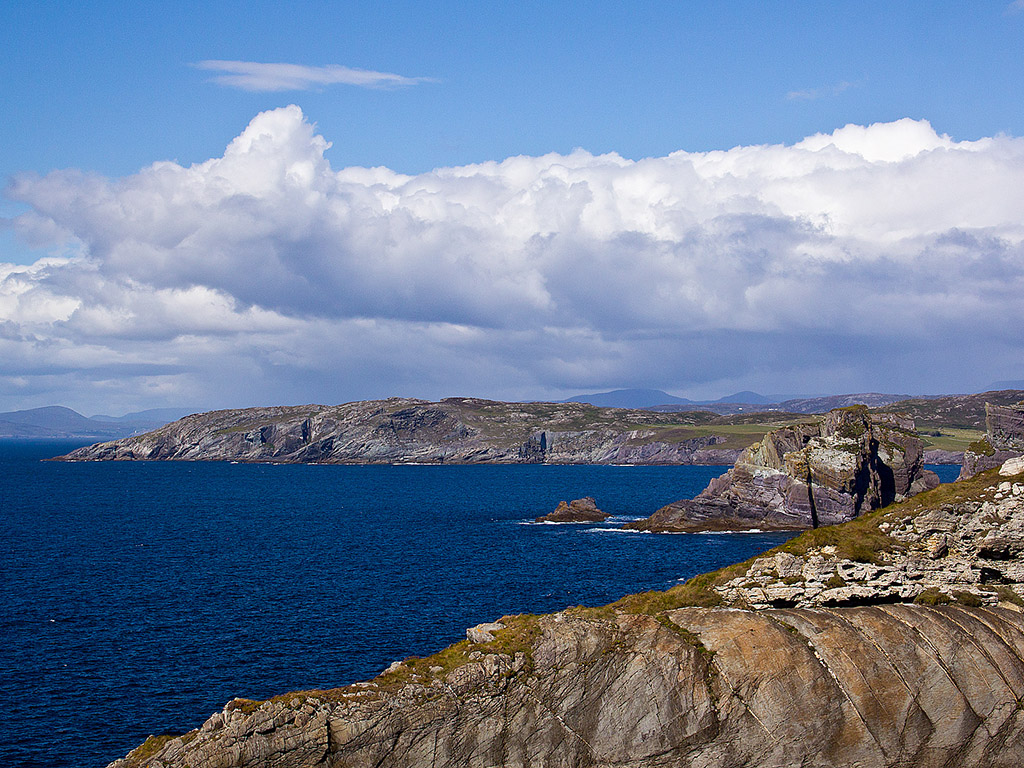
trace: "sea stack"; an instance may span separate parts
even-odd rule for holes
[[[627,524],[627,529],[680,532],[715,530],[770,530],[803,529],[840,523],[938,485],[937,475],[923,468],[923,441],[917,436],[913,419],[899,414],[872,414],[863,405],[832,410],[818,422],[788,426],[773,431],[744,451],[732,469],[712,481],[695,499],[678,501],[664,507],[649,518]]]

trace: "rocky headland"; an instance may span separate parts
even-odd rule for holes
[[[238,409],[195,414],[142,435],[96,444],[61,457],[70,460],[192,460],[298,463],[457,463],[646,464],[733,464],[745,449],[776,427],[808,420],[806,415],[779,411],[720,414],[704,411],[665,412],[647,409],[604,408],[578,403],[510,403],[472,398],[447,398],[436,403],[403,397],[330,406],[316,405]],[[873,412],[911,412],[927,433],[925,460],[932,463],[960,463],[964,448],[980,435],[986,401],[1001,405],[1016,403],[1024,392],[1006,391],[901,401]],[[836,402],[836,398],[825,398],[812,403]]]
[[[601,522],[609,518],[609,514],[604,512],[597,507],[595,499],[591,497],[584,497],[570,502],[560,501],[554,511],[536,518],[534,522],[563,523]]]
[[[668,504],[649,518],[625,526],[637,530],[684,532],[711,530],[758,530],[801,529],[846,522],[867,511],[876,509],[938,485],[938,477],[923,467],[923,445],[911,418],[892,413],[872,413],[864,406],[832,410],[818,422],[788,426],[769,432],[762,440],[746,449],[729,472],[714,480],[697,497]]]
[[[449,398],[436,403],[399,397],[380,401],[364,401],[335,406],[318,405],[227,410],[192,415],[148,433],[81,448],[61,458],[68,460],[215,460],[296,463],[399,463],[712,464],[731,463],[741,450],[727,434],[715,434],[709,423],[720,417],[706,413],[664,414],[650,411],[602,408],[576,403],[507,403],[469,398]]]
[[[1013,405],[1003,406],[989,403],[985,404],[986,434],[965,451],[960,475],[960,479],[966,479],[980,472],[1002,464],[1008,459],[1024,455],[1024,400]]]
[[[839,525],[810,530],[762,556],[690,580],[669,590],[634,595],[602,608],[573,608],[547,616],[518,615],[469,629],[466,639],[428,658],[399,661],[373,680],[332,690],[289,693],[263,702],[235,699],[187,734],[155,736],[109,768],[288,768],[552,766],[735,768],[757,766],[930,767],[989,768],[1024,764],[1024,461],[931,490]]]

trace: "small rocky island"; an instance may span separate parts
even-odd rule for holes
[[[733,468],[713,482],[693,500],[681,500],[665,506],[649,518],[627,524],[626,528],[659,532],[688,532],[712,530],[779,530],[814,528],[848,521],[865,512],[876,509],[937,486],[938,477],[923,467],[923,443],[916,433],[913,419],[898,414],[870,412],[864,405],[832,410],[817,422],[790,426],[774,430],[742,453]]]
[[[429,657],[398,661],[375,679],[335,689],[287,693],[265,701],[234,699],[188,734],[154,736],[110,768],[428,768],[629,766],[633,768],[746,768],[812,765],[818,768],[997,768],[1024,765],[1024,464],[1013,460],[963,481],[940,486],[842,524],[814,528],[757,558],[691,579],[669,590],[632,595],[600,608],[575,607],[547,616],[516,615],[470,629],[466,639]]]
[[[591,497],[584,497],[570,502],[560,501],[555,510],[547,514],[536,518],[534,522],[543,523],[583,523],[602,522],[611,516],[597,507],[595,499]]]

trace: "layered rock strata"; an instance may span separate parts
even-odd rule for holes
[[[466,647],[466,663],[456,668],[331,691],[299,694],[259,704],[236,700],[186,736],[150,742],[156,754],[148,760],[115,761],[110,768],[145,765],[166,768],[348,768],[382,766],[393,768],[503,768],[604,766],[718,768],[749,766],[1006,767],[1024,763],[1024,615],[1010,609],[894,605],[878,607],[755,611],[685,608],[669,611],[660,617],[620,614],[603,620],[564,613],[539,619],[530,652],[503,653],[487,644]]]
[[[630,529],[657,531],[746,530],[798,529],[837,524],[939,484],[937,476],[923,467],[923,443],[916,433],[912,419],[895,414],[871,414],[863,406],[830,411],[820,422],[786,427],[773,431],[743,452],[732,469],[714,481],[694,499],[677,501],[662,508],[649,518],[626,525]]]
[[[983,485],[975,489],[942,486],[937,492],[950,497],[937,502],[928,497],[926,507],[920,509],[890,508],[840,529],[797,540],[755,560],[712,588],[725,603],[761,608],[787,606],[820,607],[920,600],[945,603],[956,600],[972,604],[985,604],[1016,595],[1024,581],[1024,461],[1011,459],[1000,474],[991,470],[981,477]]]
[[[602,522],[611,516],[597,507],[595,499],[590,496],[568,502],[561,501],[553,512],[537,517],[535,522],[565,523],[588,522]]]
[[[699,464],[732,463],[740,451],[716,447],[727,438],[711,434],[664,440],[681,418],[696,419],[700,416],[598,408],[584,404],[505,403],[467,398],[449,398],[436,403],[418,400],[396,398],[331,406],[302,406],[242,409],[196,414],[145,434],[81,448],[61,458],[76,461],[109,460],[220,460],[252,462],[363,464],[410,463]]]
[[[978,473],[1001,465],[1008,459],[1024,455],[1024,400],[1016,405],[1002,406],[986,403],[986,435],[979,441],[971,445],[964,455],[960,479],[967,479]]]

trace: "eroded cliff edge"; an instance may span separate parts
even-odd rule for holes
[[[666,592],[634,595],[602,608],[574,608],[555,615],[502,617],[503,628],[468,639],[426,659],[408,659],[371,681],[332,690],[287,694],[262,703],[236,699],[190,734],[153,738],[111,768],[162,766],[169,768],[400,766],[702,766],[1012,766],[1024,761],[1024,546],[1024,472],[1006,476],[992,469],[964,482],[944,486],[841,525],[811,530],[763,556],[689,581]]]

